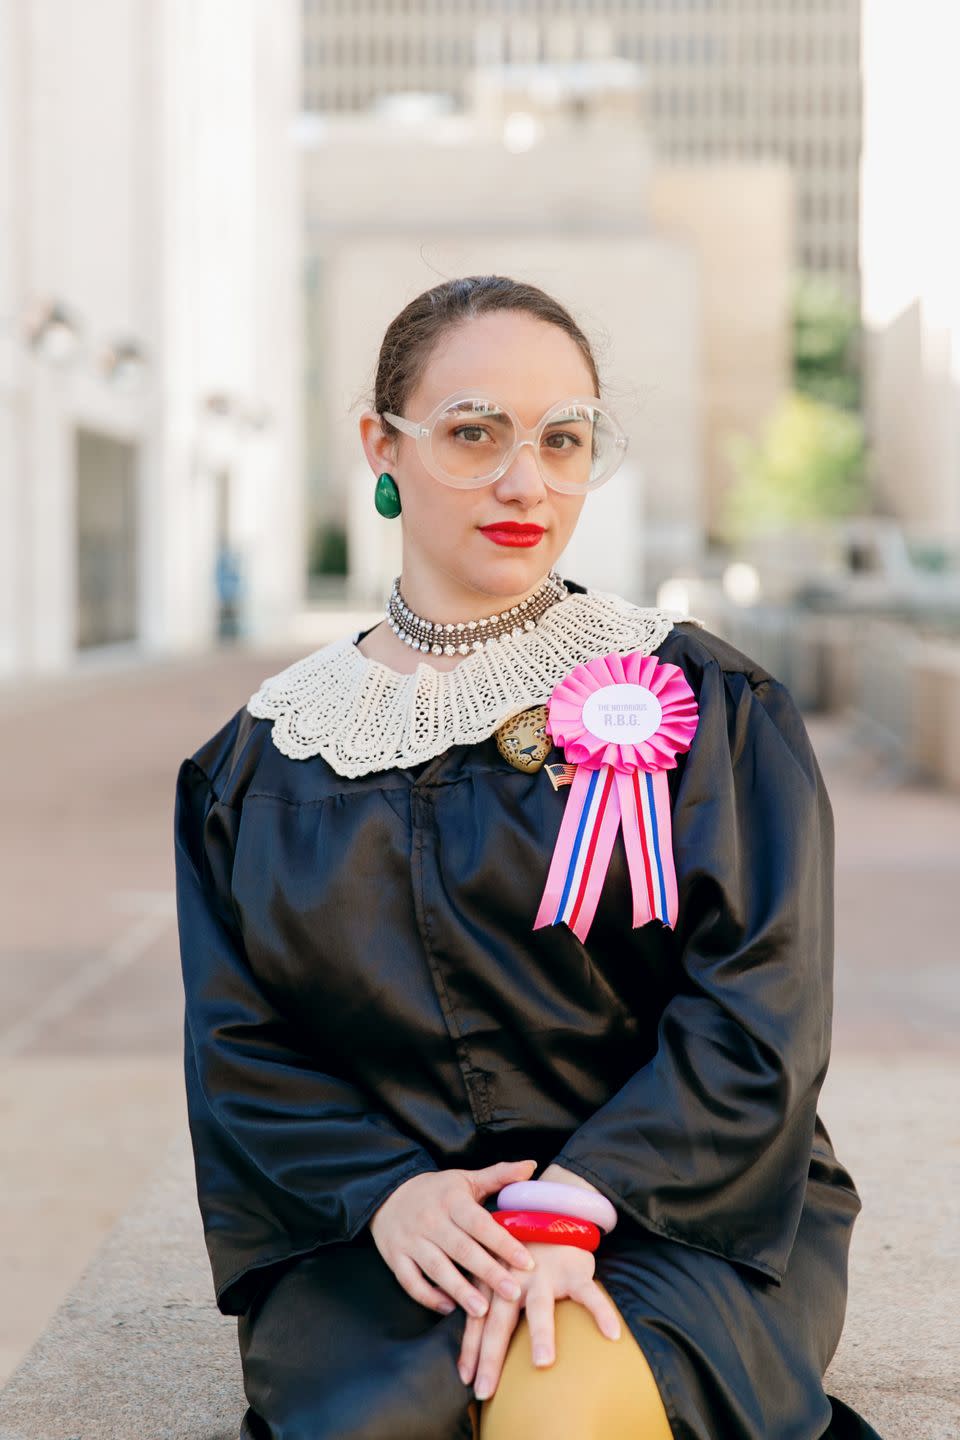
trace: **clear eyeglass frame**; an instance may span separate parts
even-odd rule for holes
[[[421,422],[389,412],[381,412],[383,417],[416,442],[420,459],[430,474],[440,482],[453,488],[468,489],[479,488],[493,483],[507,471],[523,445],[532,445],[539,472],[549,487],[561,493],[585,494],[605,484],[617,470],[625,457],[630,440],[606,402],[595,396],[582,395],[568,396],[551,406],[534,426],[525,428],[515,410],[481,388],[466,388],[452,393],[439,402]],[[431,436],[434,424],[445,411],[458,402],[466,399],[487,400],[512,421],[515,433],[514,443],[495,470],[481,477],[453,477],[438,465],[431,447]],[[563,484],[545,471],[541,458],[540,437],[553,418],[575,405],[587,405],[601,410],[613,428],[614,460],[601,475],[585,484]]]

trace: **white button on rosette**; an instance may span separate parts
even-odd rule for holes
[[[661,723],[663,711],[657,696],[647,687],[627,682],[598,688],[588,695],[582,706],[582,722],[585,729],[600,740],[636,744],[648,739],[657,731]]]

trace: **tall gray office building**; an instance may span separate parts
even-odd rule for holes
[[[669,162],[707,163],[723,159],[774,157],[788,161],[795,175],[797,265],[833,278],[855,301],[859,296],[859,181],[861,134],[861,0],[304,0],[304,108],[340,112],[364,110],[384,95],[409,90],[447,92],[464,104],[467,76],[474,66],[624,57],[642,66],[646,76],[646,119],[658,153]]]

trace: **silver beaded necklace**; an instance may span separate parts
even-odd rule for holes
[[[570,593],[558,573],[552,569],[537,590],[507,610],[474,620],[451,622],[430,621],[414,613],[404,602],[399,586],[400,576],[396,576],[386,608],[386,615],[391,628],[397,636],[412,648],[437,654],[464,654],[480,649],[488,640],[506,635],[519,635],[534,628],[541,615],[556,602]]]

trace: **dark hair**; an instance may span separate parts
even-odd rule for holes
[[[597,397],[601,396],[600,381],[591,344],[564,305],[536,286],[501,275],[476,275],[449,279],[419,294],[402,309],[388,326],[382,342],[377,365],[372,407],[381,417],[380,424],[385,434],[399,434],[392,423],[382,418],[384,412],[403,414],[404,406],[418,382],[438,341],[450,327],[481,314],[499,310],[519,310],[560,328],[574,340],[590,370]]]

